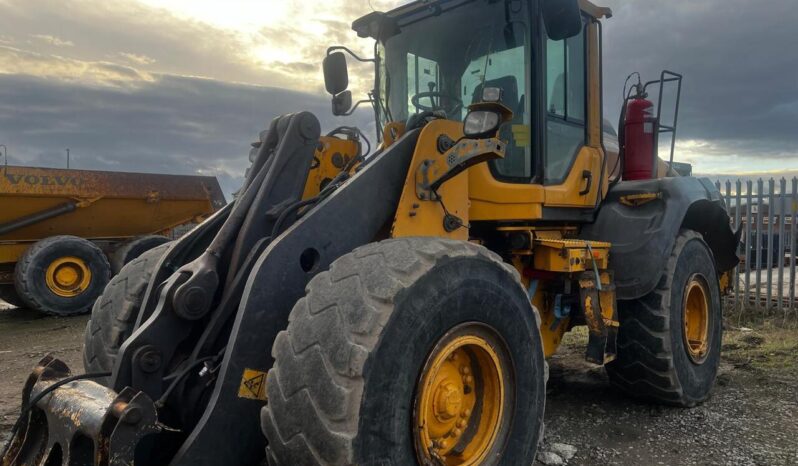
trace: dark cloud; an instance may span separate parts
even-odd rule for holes
[[[746,155],[754,158],[759,154],[798,159],[798,74],[798,52],[794,51],[798,40],[796,5],[794,0],[770,0],[763,2],[744,0],[672,0],[667,2],[648,0],[627,1],[613,0],[608,2],[616,15],[605,23],[605,104],[613,115],[617,115],[623,79],[632,71],[641,71],[646,79],[656,79],[663,68],[684,73],[684,85],[679,126],[680,138],[710,141],[731,150],[744,150]]]
[[[202,173],[218,176],[227,195],[238,187],[248,162],[249,145],[274,117],[285,113],[307,110],[318,116],[325,130],[344,124],[370,125],[368,113],[362,112],[350,120],[331,116],[329,100],[325,97],[282,89],[225,83],[213,80],[162,75],[149,82],[142,82],[134,88],[94,86],[16,75],[0,75],[0,142],[9,146],[9,163],[18,164],[64,167],[65,149],[71,148],[72,166],[76,168],[186,174]]]

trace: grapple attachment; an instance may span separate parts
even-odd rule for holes
[[[63,362],[51,356],[46,356],[37,365],[27,380],[23,393],[23,411],[8,448],[0,462],[1,466],[43,465],[134,465],[135,447],[144,436],[160,431],[154,402],[145,394],[126,387],[120,394],[91,380],[78,380],[69,382],[41,396],[56,384],[62,383],[71,376],[68,366]],[[27,409],[32,399],[36,402]]]

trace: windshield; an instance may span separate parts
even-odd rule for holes
[[[414,114],[432,110],[444,111],[448,119],[462,120],[471,102],[480,101],[483,87],[498,87],[503,89],[503,103],[515,113],[512,122],[503,127],[500,136],[509,143],[505,159],[494,163],[495,170],[502,176],[516,178],[530,178],[532,170],[529,142],[529,103],[525,94],[530,66],[528,14],[525,1],[517,0],[494,1],[476,0],[439,15],[431,15],[415,23],[403,26],[401,32],[378,45],[380,60],[379,85],[381,122],[404,121]]]

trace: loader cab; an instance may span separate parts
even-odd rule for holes
[[[484,88],[500,88],[503,94],[502,103],[514,112],[512,119],[501,127],[498,137],[507,144],[505,157],[469,169],[470,218],[476,221],[585,221],[591,217],[607,187],[601,133],[600,26],[598,19],[609,14],[609,10],[597,7],[585,1],[539,0],[441,0],[434,2],[415,2],[386,13],[372,13],[354,22],[353,27],[359,36],[375,38],[375,86],[372,96],[378,127],[402,124],[408,129],[425,125],[431,119],[441,118],[461,122],[472,103],[478,102]]]

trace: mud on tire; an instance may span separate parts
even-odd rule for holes
[[[120,346],[132,333],[147,286],[159,260],[172,244],[167,243],[149,250],[123,267],[119,274],[111,280],[93,306],[91,317],[87,324],[84,336],[84,349],[83,356],[84,368],[87,373],[108,372],[112,371]],[[101,384],[107,381],[98,380]]]
[[[507,418],[501,424],[487,464],[533,464],[541,431],[545,399],[545,366],[539,332],[539,319],[519,281],[517,272],[484,247],[464,242],[429,238],[393,239],[361,247],[335,261],[329,270],[314,277],[307,287],[307,296],[298,301],[291,313],[288,328],[277,336],[272,351],[275,362],[267,377],[268,404],[261,411],[261,424],[268,441],[267,456],[270,465],[359,464],[401,465],[417,463],[416,436],[412,428],[418,381],[430,353],[452,330],[467,323],[491,329],[499,336],[511,361],[508,371],[512,374]]]
[[[717,274],[712,253],[700,234],[689,230],[682,230],[677,238],[663,275],[656,289],[639,300],[619,302],[620,325],[618,339],[618,358],[606,366],[611,382],[630,395],[652,401],[690,408],[707,399],[714,384],[720,360],[722,332],[722,314]],[[700,278],[706,285],[708,308],[708,317],[706,351],[701,360],[697,362],[691,358],[685,335],[685,293],[691,278]]]

